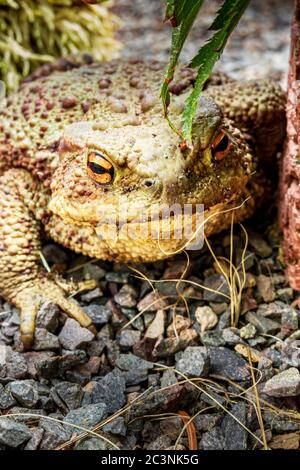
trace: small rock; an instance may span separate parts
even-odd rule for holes
[[[36,388],[34,380],[20,380],[9,383],[9,390],[11,394],[20,405],[29,408],[34,408],[37,404],[39,400],[39,395]]]
[[[176,360],[176,369],[186,375],[189,376],[199,377],[207,375],[209,370],[209,364],[210,366],[207,350],[205,347],[193,347],[189,346],[180,356],[180,358]]]
[[[147,450],[158,451],[165,450],[172,445],[172,441],[169,436],[165,435],[158,436],[155,440],[145,446]]]
[[[201,440],[199,444],[199,449],[208,450],[223,450],[224,448],[224,437],[222,432],[220,428],[215,426],[212,430],[207,432],[203,434]]]
[[[239,330],[237,328],[229,327],[230,328],[225,328],[222,332],[222,337],[226,344],[233,346],[240,343],[241,341],[241,339],[238,333],[239,333]],[[220,344],[216,346],[220,346],[223,344]]]
[[[153,368],[153,364],[152,363],[130,353],[128,354],[120,354],[115,364],[118,367],[123,370],[142,369],[148,370]]]
[[[130,307],[135,307],[137,303],[137,298],[138,294],[135,288],[132,286],[128,284],[124,284],[117,294],[114,297],[115,302],[119,304],[120,306],[125,307],[132,308]]]
[[[69,440],[72,435],[74,431],[74,427],[66,426],[57,422],[52,421],[45,419],[40,419],[40,426],[44,431],[43,437],[40,446],[40,450],[51,450],[55,448]]]
[[[60,310],[57,305],[54,304],[48,301],[42,304],[38,312],[36,326],[39,328],[44,328],[49,331],[49,332],[54,333],[58,326],[58,325]]]
[[[181,315],[175,315],[175,316],[171,324],[168,326],[167,331],[167,336],[169,337],[173,337],[178,335],[183,331],[189,328],[191,324],[191,320],[188,318]]]
[[[86,263],[83,268],[85,279],[93,279],[97,281],[98,281],[106,276],[106,271],[96,264],[94,263]]]
[[[68,318],[61,331],[58,338],[61,344],[65,349],[72,350],[78,349],[84,346],[89,342],[93,340],[95,335],[87,329],[80,326],[78,322],[74,319]]]
[[[95,404],[85,405],[80,408],[72,410],[65,416],[64,421],[65,423],[69,423],[89,429],[93,428],[95,425],[100,423],[107,415],[107,406],[103,403],[97,403]],[[74,433],[78,434],[83,431],[74,428],[73,431]]]
[[[110,319],[112,315],[112,313],[111,309],[107,306],[100,305],[96,304],[91,304],[82,308],[84,309],[84,310],[91,319],[93,323],[97,326],[101,326],[109,322]]]
[[[155,311],[163,309],[167,306],[167,303],[159,293],[152,291],[150,293],[146,295],[143,299],[138,302],[137,307],[139,311]]]
[[[32,436],[31,438],[27,443],[24,448],[24,450],[37,450],[40,444],[43,437],[44,431],[44,430],[40,428],[36,428],[33,430],[31,430]]]
[[[104,451],[112,448],[112,446],[107,442],[100,438],[92,437],[87,437],[89,438],[84,439],[75,444],[74,450],[78,450],[85,451],[83,450],[94,451]]]
[[[105,341],[101,338],[99,338],[99,339],[91,341],[88,345],[87,348],[87,354],[90,356],[96,356],[100,357],[105,347]]]
[[[4,352],[5,360],[6,376],[12,378],[18,379],[22,379],[26,377],[28,370],[27,364],[25,358],[20,353],[13,351],[10,347],[2,346]],[[0,361],[0,370],[1,368],[1,359]],[[2,354],[0,350],[0,357]]]
[[[277,290],[277,297],[281,300],[285,302],[288,302],[292,300],[294,296],[294,292],[292,288],[288,287],[284,288],[282,288]]]
[[[5,389],[1,383],[0,386],[0,410],[5,410],[17,404],[15,400],[8,390],[6,388]]]
[[[285,335],[289,335],[293,332],[297,330],[299,325],[298,318],[298,316],[296,310],[292,308],[283,311],[281,318],[281,330]]]
[[[195,316],[198,323],[200,324],[201,328],[201,332],[214,328],[218,322],[218,318],[217,316],[210,307],[206,306],[202,307],[199,307],[196,309]]]
[[[123,417],[119,416],[112,421],[103,426],[103,428],[102,428],[104,432],[109,432],[113,434],[124,436],[126,436],[126,428],[125,421]]]
[[[78,408],[80,406],[83,396],[83,392],[82,387],[78,384],[73,383],[64,381],[62,381],[53,386],[51,390],[51,395],[58,406],[63,408],[66,412],[67,411]]]
[[[53,334],[46,329],[44,328],[36,328],[34,337],[34,341],[33,348],[35,351],[50,350],[55,350],[60,348],[58,337]]]
[[[288,433],[290,434],[286,434],[275,436],[274,436],[269,444],[270,448],[274,449],[297,450],[299,447],[299,443],[300,437],[298,433]]]
[[[274,287],[271,278],[262,274],[261,274],[257,276],[257,288],[259,293],[265,302],[271,302],[275,299],[276,295]]]
[[[157,338],[163,335],[164,333],[165,312],[162,310],[158,310],[156,314],[154,319],[147,329],[145,333],[145,337],[153,339]]]
[[[225,345],[225,341],[223,337],[223,332],[219,331],[204,331],[200,336],[202,344],[206,346],[216,346],[216,347]]]
[[[280,328],[280,324],[270,319],[265,317],[261,314],[252,312],[248,312],[245,317],[247,321],[254,325],[259,332],[266,334],[271,334],[276,333]]]
[[[122,373],[116,370],[114,370],[102,378],[99,379],[93,389],[92,394],[92,403],[105,403],[107,407],[107,412],[110,414],[120,410],[125,403],[126,400],[124,395],[126,383],[125,379]]]
[[[103,296],[103,293],[99,287],[96,288],[91,290],[86,293],[81,295],[81,300],[88,303],[98,299]]]
[[[160,423],[160,428],[163,435],[166,435],[172,439],[176,440],[182,429],[183,424],[182,419],[178,416],[179,417],[173,416],[175,417],[171,417],[161,420]]]
[[[223,433],[224,439],[224,450],[247,450],[247,430],[238,423],[231,415],[227,414],[224,418],[222,422],[221,427]],[[246,428],[246,404],[242,402],[238,402],[232,406],[230,411]]]
[[[128,272],[108,272],[105,277],[107,282],[112,282],[124,284],[128,282],[129,274]]]
[[[248,363],[234,352],[228,348],[222,347],[208,347],[208,353],[210,360],[210,375],[220,376],[237,382],[248,380],[250,377],[250,373],[248,369]]]
[[[0,422],[0,443],[5,445],[9,447],[15,448],[27,441],[33,436],[29,429],[25,424],[22,424],[12,420],[13,419],[5,418],[1,417]]]
[[[200,432],[206,432],[211,430],[217,425],[221,418],[220,414],[215,413],[213,414],[201,414],[195,417],[194,422],[196,429]]]
[[[251,233],[249,237],[249,243],[261,257],[265,258],[270,256],[272,253],[272,248],[267,243],[259,234],[252,232]]]
[[[272,432],[279,433],[288,432],[299,431],[299,423],[296,422],[289,419],[288,417],[280,416],[280,414],[276,412],[266,411],[264,411],[263,416],[264,422],[270,427]]]
[[[254,325],[250,323],[248,323],[240,329],[240,337],[246,340],[249,339],[251,339],[255,337],[257,331]]]
[[[300,394],[300,375],[299,370],[294,367],[292,367],[274,376],[269,380],[266,383],[262,392],[270,396],[277,397],[282,397],[295,396]]]
[[[119,335],[118,341],[120,345],[121,346],[125,348],[129,348],[131,347],[140,340],[141,336],[141,335],[140,331],[134,330],[128,328],[126,329],[122,329]]]
[[[220,274],[213,274],[206,278],[204,282],[204,286],[208,288],[218,292],[213,292],[206,289],[204,291],[204,300],[208,301],[224,303],[227,300],[229,303],[229,299],[226,297],[230,297],[230,293],[229,289],[228,284],[224,276]]]

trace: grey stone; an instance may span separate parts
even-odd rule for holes
[[[71,410],[64,418],[64,422],[72,424],[83,427],[87,429],[92,429],[96,425],[100,423],[107,415],[107,406],[103,403],[92,404],[83,406],[75,410]],[[74,433],[78,434],[83,431],[75,428],[73,430]]]
[[[58,326],[59,321],[59,317],[60,311],[57,305],[47,301],[47,302],[43,303],[40,308],[37,315],[37,321],[36,326],[39,328],[46,328],[49,332],[54,333]]]
[[[94,451],[92,450],[99,451],[103,451],[111,449],[114,447],[107,442],[100,438],[93,437],[89,437],[79,442],[75,446],[74,450],[87,450]]]
[[[90,342],[87,347],[87,354],[90,356],[96,356],[100,357],[105,347],[105,341],[102,339],[97,339]]]
[[[126,384],[126,387],[137,385],[141,383],[146,381],[148,378],[148,369],[134,369],[127,371],[123,372],[123,376],[124,376]]]
[[[294,367],[292,367],[274,376],[266,382],[263,391],[263,393],[273,397],[282,397],[295,396],[300,394],[300,375],[299,370]]]
[[[248,363],[234,352],[228,348],[222,347],[208,347],[208,353],[210,360],[210,375],[222,376],[228,379],[235,381],[242,381],[250,379],[250,373],[248,369]]]
[[[225,345],[225,339],[224,339],[221,331],[214,330],[212,331],[206,331],[200,334],[201,342],[203,345],[208,346],[221,346]]]
[[[9,447],[15,448],[27,441],[32,437],[32,434],[27,426],[24,424],[19,423],[8,418],[3,418],[3,416],[0,420],[0,443],[5,445]]]
[[[40,450],[51,450],[55,448],[69,440],[72,435],[74,431],[74,427],[65,426],[57,422],[51,421],[44,418],[40,420],[40,426],[44,431],[43,437],[40,446]]]
[[[224,450],[247,450],[247,430],[238,423],[231,415],[227,414],[222,421],[221,428],[223,432],[224,440]],[[246,404],[242,402],[238,402],[232,406],[230,411],[240,422],[246,426]]]
[[[5,360],[6,373],[7,377],[18,379],[21,379],[26,377],[28,370],[27,364],[25,359],[22,354],[19,353],[12,350],[10,347],[6,346],[6,362]]]
[[[98,287],[96,288],[91,290],[86,293],[81,295],[81,300],[84,302],[91,302],[98,299],[103,296],[103,294],[102,290]]]
[[[87,329],[80,326],[78,322],[74,319],[68,318],[66,322],[59,335],[59,340],[61,344],[65,349],[72,350],[78,349],[83,347],[89,342],[93,340],[95,335]]]
[[[252,312],[248,312],[245,317],[248,322],[254,325],[259,332],[266,334],[272,334],[277,332],[280,328],[280,324],[258,313]]]
[[[127,353],[129,354],[120,354],[116,361],[115,365],[121,369],[123,370],[142,369],[150,369],[154,368],[152,363],[141,358],[131,353]]]
[[[222,333],[223,340],[224,340],[226,344],[233,346],[242,342],[240,337],[238,333],[240,331],[236,328],[230,327],[229,328],[225,328]]]
[[[105,403],[107,406],[107,412],[110,414],[120,410],[125,403],[125,379],[122,373],[116,370],[114,370],[106,375],[105,377],[99,379],[93,389],[92,394],[92,403]]]
[[[230,297],[230,293],[227,281],[223,275],[214,273],[205,279],[203,285],[208,288],[220,292],[221,294],[216,293],[218,292],[212,292],[204,289],[203,299],[207,301],[218,302],[222,303],[228,300],[224,295],[226,295]],[[229,298],[228,301],[229,303]]]
[[[280,416],[280,414],[276,412],[266,411],[265,410],[263,414],[263,418],[265,423],[270,427],[271,431],[277,433],[292,432],[299,431],[299,423],[296,422],[288,419],[288,417]]]
[[[298,330],[299,323],[298,320],[298,315],[296,310],[292,308],[283,311],[281,318],[281,325],[282,331],[286,332],[288,334],[294,331]]]
[[[172,441],[170,437],[166,435],[162,435],[160,436],[159,436],[153,441],[145,446],[147,448],[146,449],[154,451],[165,450],[169,448],[172,444]]]
[[[120,345],[121,346],[125,348],[129,348],[131,347],[140,340],[141,336],[141,335],[140,331],[134,330],[127,328],[129,329],[122,329],[120,332],[119,336],[118,341]]]
[[[123,307],[129,307],[127,308],[135,307],[137,303],[137,298],[138,294],[135,288],[128,284],[124,284],[121,288],[117,294],[115,294],[114,299],[116,303]]]
[[[46,329],[44,328],[36,328],[35,332],[33,348],[35,351],[50,350],[56,350],[60,348],[58,337],[53,334]]]
[[[124,284],[128,282],[129,274],[128,272],[108,272],[105,277],[108,282],[112,282]]]
[[[199,444],[199,448],[205,450],[223,450],[224,448],[224,437],[220,428],[221,427],[216,427],[211,430],[203,434],[201,440]]]
[[[106,271],[95,263],[89,263],[85,264],[83,269],[84,273],[86,279],[93,279],[98,281],[98,280],[102,279],[106,275]]]
[[[16,405],[16,401],[8,390],[1,384],[0,385],[0,410],[5,410],[15,405]]]
[[[181,354],[179,359],[176,359],[176,369],[188,376],[200,377],[207,376],[209,369],[210,363],[207,348],[205,347],[194,347],[188,346],[185,351]]]
[[[51,390],[51,394],[53,398],[57,405],[62,407],[67,410],[75,409],[80,407],[83,396],[83,392],[82,388],[79,384],[63,381],[56,384]]]
[[[91,319],[94,324],[98,326],[104,325],[104,324],[108,323],[112,315],[112,313],[111,309],[107,306],[95,304],[91,304],[82,308],[84,309],[84,310]]]
[[[215,413],[213,414],[201,414],[195,417],[194,422],[196,429],[200,432],[206,432],[211,430],[217,425],[221,418],[220,414]]]
[[[124,436],[126,435],[126,428],[125,421],[123,417],[119,416],[112,421],[103,426],[103,428],[102,428],[104,432],[109,432],[113,434]]]
[[[37,404],[39,400],[39,395],[36,389],[34,380],[28,379],[30,380],[20,380],[9,383],[9,390],[11,394],[21,406],[28,408],[34,408]]]
[[[30,432],[32,432],[32,436],[30,440],[27,443],[24,448],[24,450],[34,450],[38,449],[39,446],[43,437],[44,431],[42,428],[35,428],[35,429]]]

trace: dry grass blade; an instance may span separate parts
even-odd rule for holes
[[[257,388],[255,379],[253,366],[252,362],[250,349],[248,347],[248,360],[249,362],[251,375],[254,391],[256,402],[256,411],[261,431],[261,434],[264,445],[264,450],[268,450],[268,447],[266,437],[263,420],[261,411],[260,400]]]
[[[190,450],[198,450],[197,439],[195,426],[193,422],[193,416],[192,418],[184,411],[179,411],[178,414],[181,418],[184,424],[184,429],[186,429],[188,437],[189,449]],[[175,444],[175,448],[176,450],[176,446]]]

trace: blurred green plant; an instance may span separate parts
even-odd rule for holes
[[[193,89],[185,101],[184,109],[182,115],[182,129],[178,130],[170,120],[168,116],[168,108],[170,101],[169,85],[173,79],[177,63],[184,45],[189,33],[200,10],[204,3],[204,0],[165,0],[166,4],[166,15],[165,19],[171,23],[172,27],[172,36],[170,57],[168,66],[161,89],[161,96],[163,104],[165,116],[173,130],[179,134],[189,146],[192,142],[192,125],[195,115],[198,103],[204,84],[210,76],[215,64],[221,56],[231,33],[232,33],[251,0],[225,0],[219,10],[209,30],[215,32],[200,49],[190,62],[190,66],[197,69],[197,75]]]
[[[0,0],[0,79],[5,82],[8,91],[16,89],[20,81],[40,65],[54,61],[57,57],[72,56],[79,58],[85,53],[90,53],[97,61],[113,58],[116,52],[121,48],[121,44],[113,37],[120,23],[118,19],[109,9],[106,5],[96,5],[106,0]]]

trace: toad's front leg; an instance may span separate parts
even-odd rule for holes
[[[41,268],[39,253],[41,249],[40,238],[40,224],[30,209],[34,202],[36,189],[34,181],[27,171],[19,169],[10,169],[0,177],[0,294],[21,310],[21,338],[25,346],[29,347],[32,343],[34,336],[36,314],[42,302],[49,300],[55,303],[70,316],[74,318],[84,327],[92,328],[91,318],[77,305],[66,297],[66,292]]]

